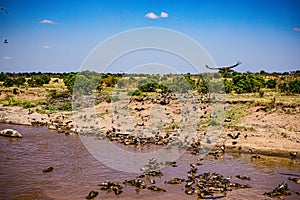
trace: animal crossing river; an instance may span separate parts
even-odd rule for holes
[[[5,124],[0,124],[0,129],[8,128],[12,128],[21,132],[24,138],[18,139],[0,137],[0,199],[85,199],[88,194],[91,190],[96,190],[100,194],[94,199],[197,199],[196,195],[187,195],[184,190],[186,184],[170,185],[164,182],[174,177],[186,179],[191,163],[196,163],[196,157],[188,153],[183,154],[176,162],[177,167],[166,167],[161,170],[163,176],[153,178],[157,186],[166,190],[166,192],[156,192],[145,189],[137,190],[132,186],[123,185],[123,191],[120,195],[116,196],[113,192],[101,191],[98,184],[103,181],[110,181],[122,184],[124,180],[129,180],[134,179],[140,174],[134,174],[117,171],[106,166],[93,157],[85,148],[80,139],[77,135],[66,135],[41,127],[21,126]],[[251,159],[251,154],[237,154],[227,153],[222,156],[217,158],[208,154],[197,167],[199,173],[205,173],[212,172],[221,174],[225,177],[230,177],[230,181],[248,185],[252,188],[244,188],[213,195],[206,198],[237,199],[272,199],[262,194],[271,191],[286,180],[291,194],[284,199],[300,199],[296,192],[300,192],[299,185],[287,179],[290,177],[295,177],[300,178],[300,161],[296,159],[273,157],[262,155],[260,159]],[[43,170],[48,166],[53,166],[53,171],[44,174]],[[242,180],[237,178],[236,175],[246,176],[251,178],[251,180]]]

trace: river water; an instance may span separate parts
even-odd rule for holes
[[[94,199],[193,199],[197,200],[197,196],[189,196],[184,193],[184,184],[178,185],[167,185],[163,182],[173,177],[186,178],[186,173],[189,169],[189,163],[196,163],[196,157],[187,153],[182,156],[177,162],[178,167],[167,167],[162,170],[163,176],[160,178],[155,178],[157,186],[162,187],[168,191],[166,193],[152,192],[146,189],[141,191],[137,194],[134,187],[130,186],[124,186],[123,193],[117,196],[112,193],[107,194],[96,185],[102,181],[113,181],[121,183],[125,180],[133,179],[138,175],[117,171],[106,166],[93,157],[86,149],[77,135],[72,135],[66,136],[55,131],[51,131],[44,127],[38,127],[22,126],[6,124],[0,124],[0,130],[7,128],[12,128],[17,130],[23,134],[23,139],[17,139],[0,137],[0,199],[15,199],[22,200],[41,199],[45,200],[56,199],[84,199],[91,190],[97,190],[100,194]],[[216,195],[214,198],[229,199],[271,199],[261,194],[272,190],[284,181],[287,181],[290,190],[292,194],[283,199],[300,199],[296,192],[300,192],[300,185],[287,180],[288,177],[300,177],[300,161],[295,159],[264,156],[258,160],[252,160],[251,155],[243,154],[232,154],[228,153],[216,160],[213,156],[207,156],[201,162],[203,165],[198,166],[198,173],[213,172],[232,177],[232,181],[251,185],[253,188],[245,189],[238,189],[227,193],[226,197]],[[43,173],[42,170],[49,165],[53,166],[54,170],[49,173]],[[242,175],[250,177],[250,181],[236,179],[235,175]]]

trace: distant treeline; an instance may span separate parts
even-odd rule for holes
[[[49,83],[53,77],[54,78],[53,82],[58,82],[58,79],[62,79],[69,92],[72,93],[74,90],[82,94],[88,94],[94,91],[101,92],[103,88],[116,87],[120,89],[125,88],[137,88],[133,91],[129,91],[131,95],[143,96],[145,92],[157,92],[166,93],[174,91],[181,92],[186,92],[190,90],[195,90],[201,93],[208,93],[210,89],[219,88],[223,88],[228,93],[234,92],[239,94],[244,93],[250,93],[257,92],[263,95],[263,91],[261,89],[266,88],[290,94],[300,93],[300,70],[291,72],[277,73],[278,72],[268,73],[262,70],[258,73],[252,73],[248,72],[244,73],[237,72],[233,70],[229,70],[227,71],[219,71],[219,73],[191,74],[185,74],[177,75],[173,74],[159,75],[135,74],[127,74],[123,73],[113,74],[101,74],[91,71],[63,73],[43,73],[39,72],[11,73],[0,73],[0,77],[1,85],[5,87],[17,87],[22,86],[37,87]]]

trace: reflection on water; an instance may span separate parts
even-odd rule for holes
[[[161,186],[167,190],[165,194],[151,192],[147,190],[142,190],[137,195],[134,187],[128,186],[124,186],[124,192],[118,197],[111,193],[107,194],[99,189],[98,183],[103,180],[120,182],[134,178],[138,175],[117,171],[104,165],[94,158],[89,153],[85,148],[78,136],[68,136],[40,127],[19,126],[3,124],[0,124],[0,129],[9,128],[15,129],[22,133],[24,137],[21,139],[15,139],[0,137],[0,199],[84,199],[90,190],[95,189],[101,191],[96,199],[197,199],[196,196],[188,196],[183,192],[184,184],[178,185],[165,185],[164,181],[173,177],[186,178],[186,173],[189,169],[189,163],[196,163],[196,157],[189,154],[184,154],[177,162],[178,167],[167,167],[162,170],[164,175],[160,178],[155,178],[157,186]],[[198,166],[198,173],[213,172],[232,177],[232,181],[249,184],[253,187],[249,189],[240,189],[228,192],[227,197],[222,199],[270,199],[262,195],[265,191],[270,191],[285,180],[290,176],[300,176],[299,160],[264,156],[260,159],[252,160],[251,155],[237,154],[227,154],[217,160],[213,156],[208,156],[201,162],[203,165]],[[293,182],[288,181],[288,185],[293,195],[285,197],[285,199],[300,199],[295,193],[300,191],[299,186]],[[251,181],[244,181],[234,178],[238,174],[251,177]],[[54,167],[53,172],[43,174],[42,170],[49,165]]]

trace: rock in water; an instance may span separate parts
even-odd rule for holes
[[[95,190],[92,190],[92,192],[91,190],[86,198],[87,199],[91,199],[95,198],[98,194],[99,193]]]
[[[52,172],[54,168],[51,166],[49,166],[45,168],[42,172],[47,173],[48,172]]]
[[[18,131],[11,129],[5,129],[1,131],[0,132],[0,136],[11,137],[18,138],[22,138],[23,136]]]

